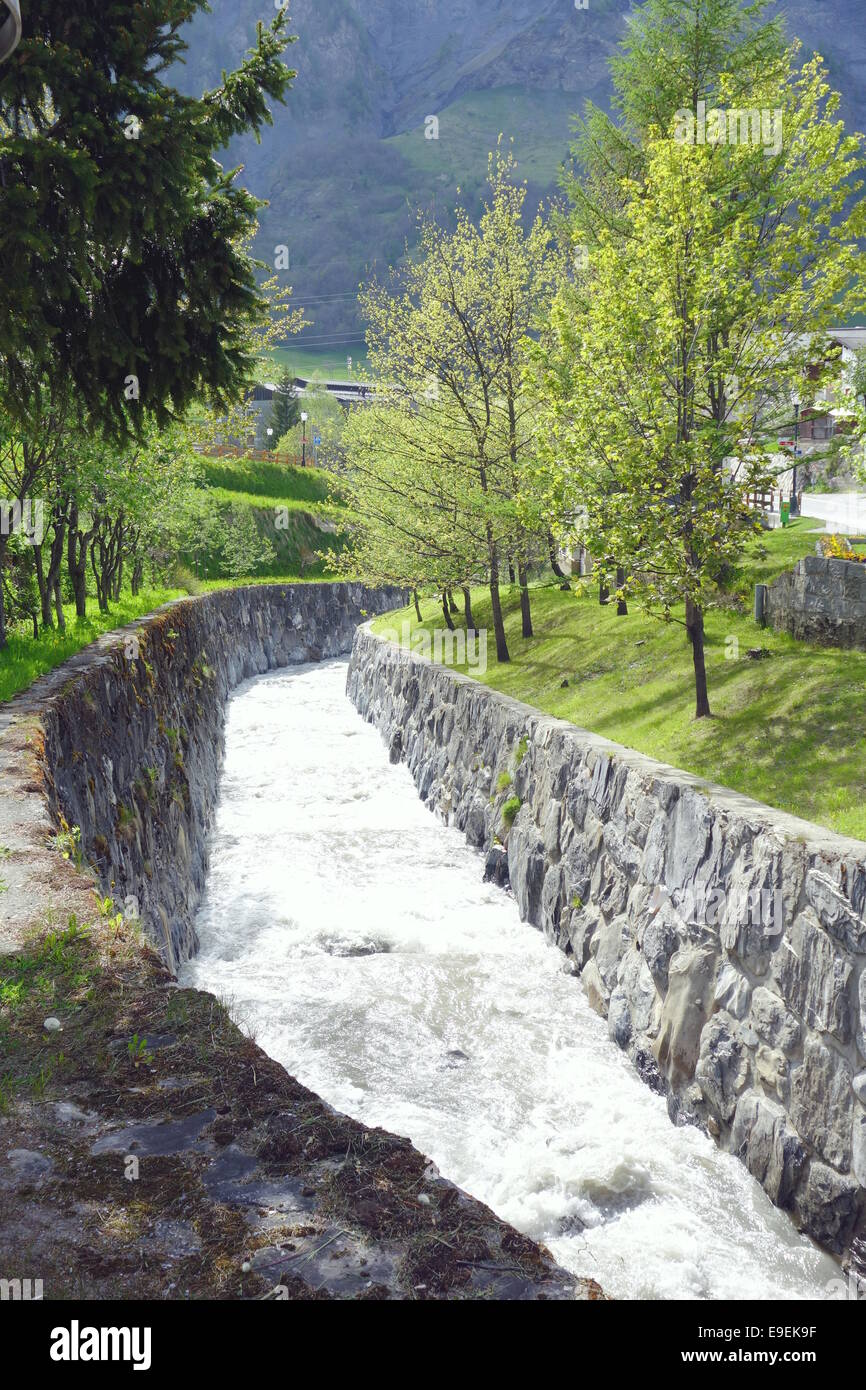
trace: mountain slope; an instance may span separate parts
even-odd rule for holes
[[[574,0],[291,0],[291,30],[299,36],[289,55],[298,75],[285,108],[277,110],[261,145],[241,141],[229,151],[229,163],[244,163],[246,185],[271,203],[262,213],[257,253],[272,262],[278,245],[290,247],[290,281],[313,323],[299,341],[310,347],[351,351],[362,334],[354,298],[361,280],[399,259],[412,235],[418,206],[449,215],[458,189],[476,209],[490,150],[501,132],[511,138],[533,205],[555,192],[556,170],[567,154],[572,118],[589,98],[607,108],[611,96],[607,61],[624,33],[632,0],[589,0],[589,9],[576,10]],[[821,50],[843,99],[843,116],[854,128],[866,128],[866,35],[862,0],[788,0],[778,6],[807,51]],[[269,0],[211,0],[212,14],[199,16],[189,29],[190,53],[176,80],[187,91],[212,85],[254,39],[256,20],[270,16]],[[428,139],[430,115],[439,118],[438,139]]]

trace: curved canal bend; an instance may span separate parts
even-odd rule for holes
[[[482,881],[480,856],[422,805],[406,767],[390,765],[379,734],[362,720],[346,697],[344,661],[271,673],[240,686],[229,704],[221,797],[212,838],[210,875],[198,922],[201,952],[183,968],[182,981],[225,997],[264,1048],[329,1103],[366,1123],[407,1135],[450,1178],[525,1233],[547,1244],[561,1263],[621,1298],[820,1298],[839,1275],[835,1264],[798,1233],[741,1165],[695,1129],[671,1126],[664,1102],[639,1080],[564,967],[564,957],[520,918],[511,897]]]

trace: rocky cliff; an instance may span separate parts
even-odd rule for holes
[[[588,98],[606,109],[612,96],[608,63],[625,34],[633,0],[590,0],[584,9],[567,0],[290,0],[291,30],[299,37],[288,58],[298,77],[284,107],[274,110],[274,127],[261,141],[236,141],[226,159],[230,168],[242,162],[248,188],[270,203],[262,211],[258,253],[272,265],[275,245],[290,245],[292,284],[313,325],[299,341],[318,348],[364,337],[355,302],[358,282],[402,259],[405,239],[416,240],[415,207],[432,207],[447,221],[460,191],[475,215],[489,152],[500,133],[514,139],[521,175],[529,181],[529,204],[557,192],[557,168],[568,156],[572,117],[581,114]],[[842,115],[852,129],[863,129],[866,118],[862,78],[866,43],[861,0],[786,0],[769,8],[785,17],[789,35],[802,38],[806,55],[817,49],[826,56],[833,83],[843,93]],[[201,93],[254,42],[256,22],[270,9],[258,0],[211,0],[211,13],[201,13],[188,28],[189,52],[173,74],[180,87]],[[441,118],[439,140],[426,140],[424,122],[431,113]]]

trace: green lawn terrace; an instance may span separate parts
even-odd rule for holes
[[[458,669],[502,692],[660,760],[847,835],[866,840],[866,729],[861,718],[866,692],[866,653],[817,647],[755,625],[752,614],[752,587],[790,568],[801,556],[814,553],[817,523],[805,517],[767,535],[750,548],[723,598],[724,607],[708,611],[706,622],[707,662],[712,719],[695,720],[692,653],[682,622],[665,623],[641,612],[636,598],[630,601],[628,617],[617,616],[615,603],[599,606],[596,582],[573,580],[571,592],[562,592],[557,581],[532,586],[533,639],[522,639],[519,592],[515,587],[502,589],[511,662],[497,665],[491,639],[486,672],[464,665]],[[471,595],[477,628],[491,626],[490,595],[481,587]],[[412,607],[376,621],[375,630],[419,626]],[[431,632],[443,623],[439,596],[422,599],[423,627]]]

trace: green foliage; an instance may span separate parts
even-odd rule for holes
[[[507,770],[503,770],[498,776],[496,785],[499,792],[506,790],[511,785],[512,779],[512,774]]]
[[[476,228],[464,206],[457,207],[454,232],[422,217],[418,257],[392,273],[391,285],[372,283],[362,295],[376,402],[350,416],[345,433],[339,486],[352,518],[352,539],[341,561],[341,571],[381,580],[442,589],[486,576],[493,592],[498,592],[499,572],[511,552],[523,572],[545,529],[527,465],[534,452],[537,399],[524,385],[528,333],[544,321],[563,265],[548,226],[539,216],[526,231],[523,220],[526,188],[517,182],[514,158],[498,149],[490,157],[483,212]],[[497,657],[509,659],[497,618]]]
[[[274,552],[273,544],[261,534],[252,513],[246,508],[231,508],[223,518],[223,526],[219,538],[219,563],[224,573],[231,577],[254,574],[273,560]]]
[[[70,860],[78,869],[83,865],[83,855],[81,847],[81,831],[78,825],[68,826],[65,821],[61,819],[61,829],[57,834],[55,840],[57,848],[65,860]]]
[[[551,407],[545,439],[550,505],[582,518],[577,532],[599,562],[603,582],[636,593],[645,605],[669,621],[681,604],[693,650],[697,716],[710,714],[703,650],[704,611],[718,599],[717,579],[735,564],[756,523],[744,494],[773,485],[775,440],[790,416],[793,387],[807,399],[823,384],[809,369],[825,357],[823,333],[859,305],[857,238],[866,231],[866,206],[855,201],[863,166],[859,137],[845,137],[818,58],[797,69],[793,53],[779,52],[775,30],[757,36],[750,28],[763,5],[739,29],[732,0],[650,0],[640,13],[638,56],[627,48],[618,70],[625,125],[605,138],[618,140],[619,160],[590,166],[569,230],[576,245],[591,235],[589,261],[559,296],[554,312],[556,346],[536,352],[538,386]],[[697,96],[728,110],[743,105],[778,113],[779,150],[755,143],[690,144],[677,137],[671,103],[691,106]],[[693,25],[710,13],[729,26],[721,39],[708,30],[696,45]],[[658,60],[647,74],[643,43]],[[669,31],[664,22],[675,11],[683,22]],[[624,587],[615,577],[620,566],[627,567]],[[622,81],[626,72],[636,77],[634,90]]]
[[[301,402],[294,389],[293,376],[288,370],[284,370],[281,375],[274,394],[267,424],[272,431],[270,447],[276,447],[276,442],[282,439],[285,434],[299,422],[301,410]]]
[[[514,821],[521,806],[521,799],[517,796],[513,796],[506,801],[502,808],[502,820],[506,827],[510,828]]]
[[[90,420],[114,432],[124,432],[151,412],[163,423],[204,395],[225,406],[235,399],[250,377],[255,360],[249,335],[267,314],[244,243],[255,229],[258,204],[215,157],[236,136],[258,132],[270,120],[269,101],[283,101],[293,75],[281,59],[289,40],[285,10],[258,28],[256,45],[237,68],[224,72],[220,87],[198,98],[182,95],[164,81],[165,69],[184,54],[183,24],[206,7],[205,0],[145,0],[134,6],[117,0],[69,5],[66,0],[42,0],[27,7],[22,43],[13,60],[0,67],[0,264],[0,397],[17,418],[35,423],[43,396],[72,385]]]
[[[130,1061],[137,1068],[141,1065],[150,1065],[153,1060],[153,1054],[148,1050],[146,1038],[140,1038],[136,1032],[127,1044],[127,1050]]]
[[[306,454],[308,461],[312,461],[318,453],[320,463],[329,461],[341,441],[346,420],[346,413],[334,395],[327,390],[324,381],[313,380],[308,384],[304,397],[298,403],[299,407],[295,419],[280,436],[275,448],[280,452],[301,457],[304,450],[303,440],[306,436]],[[317,447],[312,444],[315,437],[321,438],[321,446]],[[301,411],[307,414],[306,427],[300,418]]]

